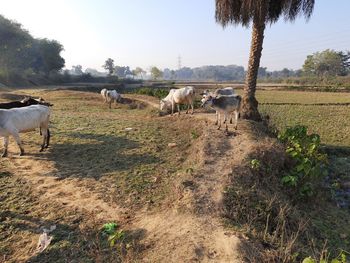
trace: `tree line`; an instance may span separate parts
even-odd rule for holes
[[[54,40],[35,38],[26,30],[22,28],[22,25],[14,21],[5,18],[4,16],[0,15],[0,81],[5,80],[18,75],[27,76],[37,74],[41,74],[48,76],[53,72],[57,72],[63,68],[65,64],[65,61],[60,54],[63,50],[63,46],[58,41]]]
[[[60,54],[63,50],[63,46],[55,40],[33,38],[28,31],[24,29],[21,24],[10,20],[0,15],[0,82],[6,83],[8,79],[17,78],[19,75],[26,78],[30,78],[36,75],[51,77],[54,82],[90,81],[95,78],[100,81],[105,79],[114,80],[128,78],[146,79],[144,78],[171,80],[212,81],[244,81],[247,73],[243,66],[233,65],[224,66],[220,65],[211,65],[193,68],[187,67],[183,67],[175,70],[167,68],[162,70],[154,66],[147,70],[140,67],[132,69],[128,66],[117,66],[112,58],[108,58],[102,66],[107,72],[101,72],[95,69],[89,68],[84,71],[81,65],[76,65],[69,69],[62,70],[65,65],[65,61]],[[281,70],[270,71],[265,67],[258,67],[257,78],[264,81],[274,81],[283,79],[304,77],[317,78],[326,78],[340,76],[346,76],[350,74],[350,51],[337,51],[328,49],[307,56],[301,69],[295,70],[285,68]]]

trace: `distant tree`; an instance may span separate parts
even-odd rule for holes
[[[72,66],[72,73],[76,75],[82,75],[83,73],[82,66],[80,65],[75,65],[77,66]]]
[[[290,77],[291,73],[291,71],[289,69],[285,68],[283,68],[281,72],[282,72],[282,75],[285,79],[286,78]]]
[[[183,67],[179,69],[178,69],[176,73],[177,79],[188,80],[192,79],[194,74],[194,70],[190,69],[192,68],[187,67]]]
[[[129,66],[126,66],[124,72],[125,77],[128,77],[133,75],[133,74]]]
[[[115,66],[114,70],[114,74],[118,77],[121,78],[125,78],[126,76],[126,67],[122,66]]]
[[[54,40],[42,39],[38,39],[35,44],[38,46],[38,53],[33,67],[40,71],[44,72],[47,75],[51,73],[52,72],[56,72],[60,70],[64,67],[65,63],[65,61],[60,55],[60,53],[64,50],[63,47],[58,41]]]
[[[163,73],[163,72],[156,67],[152,67],[151,70],[151,75],[154,80],[156,80],[162,77]]]
[[[108,58],[105,62],[105,63],[102,67],[107,70],[109,76],[111,76],[114,72],[115,69],[114,64],[114,60],[110,58]]]
[[[170,76],[171,80],[175,80],[176,78],[176,71],[175,70],[171,70],[170,72],[171,78]]]
[[[304,74],[308,75],[325,76],[337,76],[345,75],[348,73],[350,66],[350,56],[344,52],[337,52],[333,50],[328,49],[321,52],[317,52],[311,55],[308,55],[303,65],[303,70]]]
[[[306,18],[310,17],[313,10],[315,0],[236,0],[216,0],[216,21],[224,27],[231,23],[236,24],[241,24],[248,27],[252,22],[252,38],[251,47],[246,78],[246,83],[244,89],[241,111],[241,115],[243,118],[255,120],[261,120],[261,117],[258,111],[258,102],[255,97],[256,86],[258,71],[262,50],[265,26],[269,23],[271,24],[277,22],[282,14],[286,20],[293,21],[301,14],[304,14]]]
[[[85,74],[89,74],[88,73],[92,76],[97,77],[102,77],[106,76],[106,73],[97,71],[97,70],[92,68],[88,68],[85,70]]]
[[[136,67],[133,71],[135,76],[142,79],[143,77],[143,75],[145,71],[140,67]]]
[[[259,67],[258,72],[258,78],[263,78],[267,77],[267,68],[265,67]]]
[[[23,29],[21,24],[10,20],[0,15],[0,70],[7,74],[12,71],[22,71],[29,67],[33,60],[33,56],[32,47],[34,39],[27,31]]]
[[[27,30],[23,29],[21,24],[10,20],[0,15],[0,73],[7,74],[14,72],[22,74],[24,71],[27,72],[37,73],[41,72],[47,74],[47,75],[53,71],[60,71],[64,66],[65,62],[60,54],[64,47],[58,42],[54,40],[42,39],[36,39],[31,36]]]
[[[340,52],[339,53],[339,54],[341,58],[342,62],[342,66],[344,70],[343,75],[346,75],[350,73],[350,51],[342,51]]]

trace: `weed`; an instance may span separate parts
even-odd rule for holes
[[[252,159],[250,162],[250,165],[251,169],[255,170],[259,170],[261,166],[261,162],[260,161],[256,159]]]
[[[117,223],[111,222],[112,223],[107,223],[103,225],[102,229],[102,233],[108,236],[108,241],[110,246],[112,247],[116,245],[120,246],[121,245],[122,245],[124,241],[126,236],[124,231],[121,228],[119,231],[119,227]]]
[[[278,139],[286,144],[286,153],[291,157],[294,162],[293,166],[282,178],[282,183],[287,186],[297,191],[301,197],[312,197],[316,192],[316,185],[319,184],[321,178],[325,177],[328,173],[327,168],[327,155],[319,152],[320,142],[320,136],[316,134],[307,135],[307,127],[298,125],[296,126],[287,128],[285,132],[279,134]]]
[[[326,253],[322,253],[321,257],[318,261],[313,257],[310,256],[306,258],[301,262],[304,263],[318,263],[316,262],[325,263],[347,263],[347,253],[348,255],[350,254],[344,251],[341,251],[338,256],[332,259],[330,259],[328,254]]]
[[[200,137],[200,135],[196,132],[198,131],[192,130],[191,133],[191,137],[192,139],[196,139]]]

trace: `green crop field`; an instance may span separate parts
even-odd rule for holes
[[[289,91],[279,91],[277,90],[271,91],[257,90],[257,98],[260,104],[259,109],[262,114],[269,115],[271,124],[281,131],[287,127],[299,124],[308,126],[310,132],[317,133],[321,136],[322,143],[333,146],[341,146],[350,147],[350,93],[315,92]]]

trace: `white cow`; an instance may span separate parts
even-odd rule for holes
[[[238,121],[242,97],[236,94],[234,95],[227,96],[225,95],[214,97],[213,98],[210,94],[205,98],[203,104],[201,105],[205,106],[208,105],[214,109],[218,112],[225,114],[223,115],[225,116],[233,114],[235,115],[235,124],[234,126],[236,130]],[[221,127],[221,118],[219,118],[219,124],[218,129],[222,128]],[[228,132],[228,127],[227,122],[225,122],[226,128],[226,132]]]
[[[4,151],[2,157],[7,157],[7,152],[9,140],[9,136],[12,135],[16,141],[20,149],[20,155],[24,155],[24,150],[18,133],[24,132],[31,131],[36,128],[40,128],[43,136],[43,142],[40,151],[43,151],[45,147],[45,144],[48,144],[48,130],[50,114],[50,110],[49,107],[42,105],[34,105],[26,107],[9,109],[0,109],[0,136],[4,138]]]
[[[107,100],[109,104],[109,108],[111,108],[111,105],[113,101],[116,103],[120,101],[121,99],[121,95],[115,90],[107,90],[106,94]]]
[[[180,104],[187,104],[188,106],[186,113],[187,114],[189,110],[189,109],[191,105],[192,110],[191,114],[193,114],[194,110],[194,105],[193,105],[195,97],[195,91],[193,87],[191,86],[186,86],[186,87],[178,89],[171,89],[169,93],[165,98],[160,101],[160,110],[166,110],[170,108],[171,106],[171,115],[173,115],[175,106],[176,104],[178,109],[178,113],[180,116]]]
[[[103,99],[106,104],[107,102],[107,89],[105,88],[100,91],[102,92],[100,92]]]
[[[208,96],[214,97],[223,96],[230,96],[235,95],[235,92],[233,88],[231,87],[227,87],[225,88],[217,89],[213,92],[208,91],[210,90],[205,90],[203,94],[202,95],[202,100],[201,98],[202,106],[206,100]],[[221,120],[220,111],[216,111],[216,120],[215,125],[218,125],[219,117]],[[224,118],[224,122],[225,124],[227,120],[227,116],[225,114]],[[230,117],[230,123],[232,123],[232,114]]]

